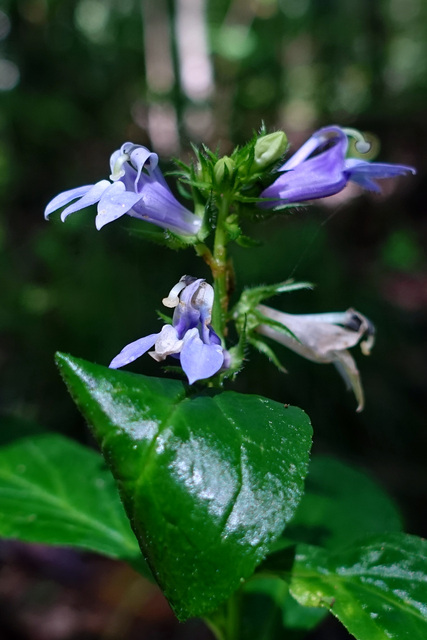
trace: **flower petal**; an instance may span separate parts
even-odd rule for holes
[[[200,319],[200,309],[194,304],[193,299],[197,294],[199,288],[204,283],[204,279],[196,279],[192,281],[188,277],[188,285],[181,291],[178,305],[175,308],[173,318],[173,325],[175,328],[179,337],[183,338],[186,332],[197,327]]]
[[[193,384],[195,381],[208,378],[217,373],[222,366],[224,361],[224,356],[222,348],[218,345],[208,345],[203,343],[200,337],[197,329],[192,329],[186,333],[180,357],[181,365],[189,380],[189,384]]]
[[[293,169],[302,163],[317,149],[326,143],[330,141],[334,143],[334,145],[342,145],[344,158],[348,144],[347,137],[340,127],[335,126],[331,126],[320,129],[307,140],[296,153],[283,164],[277,171],[287,171]]]
[[[118,159],[123,155],[120,149],[113,152],[113,153],[110,157],[110,173],[113,174],[115,173],[116,165]],[[110,179],[114,179],[111,176],[110,177]]]
[[[147,336],[139,339],[125,346],[119,354],[113,359],[109,365],[110,368],[115,369],[122,367],[134,361],[150,349],[154,345],[159,334],[151,334]]]
[[[98,230],[107,224],[119,218],[125,214],[141,199],[141,195],[133,192],[127,191],[123,182],[115,182],[103,193],[98,205],[98,212],[95,223]]]
[[[136,168],[137,174],[135,180],[135,191],[140,191],[138,187],[142,171],[145,167],[150,175],[151,175],[158,165],[158,156],[143,146],[138,146],[134,145],[134,148],[128,151],[132,165]]]
[[[155,350],[149,354],[158,362],[163,361],[167,356],[177,354],[181,351],[184,342],[180,340],[176,329],[171,325],[164,325],[155,342]]]
[[[364,407],[364,394],[359,372],[352,356],[347,350],[337,352],[334,364],[345,382],[348,389],[352,389],[358,403],[356,411],[361,412]]]
[[[90,191],[94,185],[86,185],[62,192],[52,199],[47,205],[45,209],[44,216],[46,220],[50,214],[56,210],[64,206],[73,200],[80,198]]]
[[[112,184],[107,180],[101,180],[92,186],[82,198],[72,205],[71,205],[64,210],[61,215],[61,220],[64,222],[67,217],[72,213],[86,207],[94,204],[98,202],[104,192]]]
[[[359,323],[357,329],[339,326],[329,321],[332,317],[335,322],[345,323],[346,319],[350,319],[355,312],[353,311],[342,313],[301,315],[284,313],[263,305],[258,305],[257,309],[266,317],[278,322],[291,331],[295,338],[288,334],[283,333],[271,326],[261,324],[257,327],[257,331],[262,334],[274,339],[280,343],[306,358],[316,362],[326,363],[335,361],[337,351],[351,348],[357,344],[368,329],[368,325],[362,322]],[[367,319],[359,314],[367,323]]]
[[[344,139],[338,138],[333,146],[313,157],[299,164],[293,169],[284,173],[271,185],[260,194],[262,198],[277,198],[276,201],[258,203],[260,207],[271,208],[284,203],[298,202],[320,198],[332,195],[342,190],[347,183],[348,179],[344,172],[344,158],[347,146],[347,140],[344,135]]]
[[[403,165],[384,163],[372,163],[357,159],[352,158],[345,161],[344,169],[348,179],[358,184],[365,189],[377,192],[381,191],[375,180],[395,177],[401,175],[405,175],[409,173],[415,174],[416,170],[412,167]]]
[[[203,325],[208,325],[211,321],[213,304],[214,300],[214,290],[212,286],[206,282],[202,282],[199,287],[196,293],[192,299],[192,303],[196,308],[200,310],[200,318]]]

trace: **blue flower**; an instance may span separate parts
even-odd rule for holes
[[[369,355],[374,342],[375,330],[371,322],[364,316],[353,309],[342,312],[315,314],[297,315],[281,312],[264,305],[258,305],[257,310],[265,319],[265,325],[262,321],[256,328],[256,332],[273,339],[309,360],[320,363],[333,363],[343,378],[348,388],[352,389],[358,402],[357,411],[362,411],[364,403],[364,397],[359,372],[353,358],[348,349],[360,343],[361,350],[364,355]],[[274,326],[279,324],[291,333],[285,332]]]
[[[113,359],[109,366],[114,369],[122,367],[132,362],[154,346],[154,350],[148,353],[157,361],[163,361],[167,356],[171,355],[179,358],[182,367],[190,383],[213,376],[222,368],[227,368],[229,359],[227,352],[223,350],[220,339],[210,325],[214,293],[213,288],[202,279],[198,279],[188,276],[183,276],[163,301],[164,305],[174,309],[172,324],[165,324],[159,333],[148,335],[129,344]]]
[[[91,205],[98,203],[95,225],[98,230],[107,224],[119,218],[125,214],[147,221],[181,235],[195,235],[200,230],[201,220],[178,202],[171,192],[158,166],[158,156],[144,147],[127,142],[118,150],[113,153],[110,159],[111,174],[109,180],[102,180],[93,185],[88,185],[65,191],[51,200],[44,211],[45,218],[61,207],[68,205],[61,213],[62,222],[72,213]],[[75,200],[74,204],[68,204]]]
[[[380,189],[376,183],[377,179],[388,178],[409,173],[415,174],[415,169],[405,165],[390,164],[370,162],[354,158],[346,158],[348,146],[348,139],[346,131],[337,126],[331,126],[319,130],[288,160],[277,170],[283,174],[261,193],[260,197],[274,199],[269,201],[258,203],[261,208],[272,208],[289,203],[299,202],[321,198],[332,195],[342,190],[349,180],[355,182],[364,188],[378,193]],[[359,138],[357,146],[362,152],[361,143],[369,150],[369,147],[358,132],[349,129],[350,135],[355,135]]]

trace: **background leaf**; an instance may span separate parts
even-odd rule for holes
[[[145,377],[113,370],[60,354],[57,360],[67,385],[80,408],[90,423],[117,480],[128,515],[152,570],[180,619],[210,613],[249,577],[293,514],[301,497],[311,441],[311,426],[305,412],[258,396],[226,392],[218,394],[186,396],[187,387],[179,381]]]
[[[242,639],[249,640],[256,638],[260,640],[293,640],[305,637],[307,632],[317,626],[329,613],[322,608],[301,606],[289,592],[289,584],[279,577],[271,575],[257,575],[245,585],[242,601]]]
[[[18,439],[37,435],[48,432],[47,430],[39,424],[33,420],[27,419],[11,414],[4,414],[0,416],[0,447],[4,446],[13,442]]]
[[[402,531],[402,523],[400,513],[391,499],[381,487],[364,473],[330,457],[312,457],[305,485],[305,492],[294,517],[286,530],[285,538],[329,548],[346,545],[360,538],[379,533]]]
[[[400,531],[402,527],[400,515],[392,500],[377,484],[364,473],[330,457],[313,456],[305,483],[305,491],[295,515],[287,526],[284,536],[275,543],[275,548],[280,549],[282,545],[289,546],[290,541],[301,541],[332,549],[341,546],[346,546],[357,539],[371,534]],[[246,601],[245,608],[249,616],[263,602],[270,612],[267,621],[269,638],[275,638],[286,632],[287,637],[292,631],[313,629],[328,613],[324,609],[301,606],[289,593],[288,584],[278,576],[267,576],[260,574],[245,586]]]
[[[113,479],[102,458],[99,454],[59,435],[43,435],[21,440],[0,450],[0,536],[31,542],[78,547],[128,561],[135,565],[144,565],[136,539],[129,525]]]
[[[358,640],[424,640],[427,636],[427,541],[417,537],[398,533],[369,539],[360,546],[354,545],[335,553],[302,545],[298,549],[290,589],[295,598],[303,605],[327,607]]]

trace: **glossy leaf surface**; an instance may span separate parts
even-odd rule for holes
[[[290,589],[295,598],[303,605],[325,607],[339,619],[358,640],[425,640],[427,636],[427,542],[417,537],[403,534],[390,534],[386,536],[371,538],[360,545],[354,545],[335,553],[302,545],[298,549]]]
[[[211,612],[249,577],[293,514],[301,497],[311,441],[311,426],[305,412],[256,396],[228,392],[187,396],[188,387],[179,381],[147,377],[113,370],[60,354],[56,358],[65,381],[78,405],[90,423],[117,480],[129,518],[152,570],[180,619]]]
[[[142,559],[136,539],[130,527],[113,479],[102,458],[98,453],[58,435],[43,435],[21,440],[0,449],[0,536],[31,542],[78,547],[129,561],[134,564]]]
[[[330,457],[314,456],[311,460],[305,483],[305,491],[295,515],[284,532],[284,536],[274,546],[289,545],[290,540],[301,541],[333,549],[339,546],[346,546],[353,541],[370,534],[401,531],[401,518],[392,501],[382,489],[364,473]],[[257,599],[264,600],[270,610],[280,609],[282,626],[271,627],[275,638],[275,627],[278,633],[291,630],[314,628],[328,614],[325,609],[304,607],[298,604],[288,592],[287,584],[278,577],[268,576],[260,576],[255,580],[250,581],[245,588],[251,598],[250,610],[254,609]],[[275,621],[280,616],[276,610]]]
[[[287,538],[332,549],[338,546],[346,545],[360,538],[379,533],[397,532],[402,530],[401,516],[393,502],[383,489],[364,473],[330,457],[312,457],[305,485],[305,492],[297,511],[285,534]]]

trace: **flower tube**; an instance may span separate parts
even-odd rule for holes
[[[365,189],[377,192],[381,191],[375,180],[389,178],[410,173],[415,174],[415,169],[405,165],[370,162],[354,158],[346,158],[348,147],[348,137],[345,130],[337,126],[331,126],[319,130],[311,136],[296,153],[277,170],[282,174],[259,195],[263,198],[271,199],[257,204],[263,208],[272,208],[290,203],[296,203],[326,197],[337,193],[343,189],[349,181],[355,182]],[[359,138],[359,148],[365,150],[367,145],[365,141],[361,147],[361,135],[351,129],[351,136],[358,134]]]
[[[259,324],[256,328],[257,332],[275,340],[302,356],[312,361],[320,363],[333,363],[336,367],[346,383],[347,387],[352,389],[356,397],[358,404],[357,411],[362,411],[364,404],[364,396],[359,373],[355,362],[348,349],[360,343],[363,355],[369,355],[374,342],[375,329],[371,322],[363,315],[352,309],[342,312],[318,314],[298,315],[284,313],[263,305],[257,305],[257,311],[265,318],[281,325],[291,333],[286,333],[278,328],[274,328],[274,324]]]
[[[201,228],[201,220],[178,202],[170,190],[158,166],[158,156],[145,147],[127,142],[118,150],[113,153],[110,159],[111,174],[109,180],[102,180],[92,185],[88,185],[63,192],[50,201],[45,210],[45,218],[49,217],[53,212],[67,205],[60,215],[63,222],[71,214],[90,205],[97,204],[97,214],[95,222],[97,230],[126,214],[139,219],[149,222],[180,235],[196,235]]]

